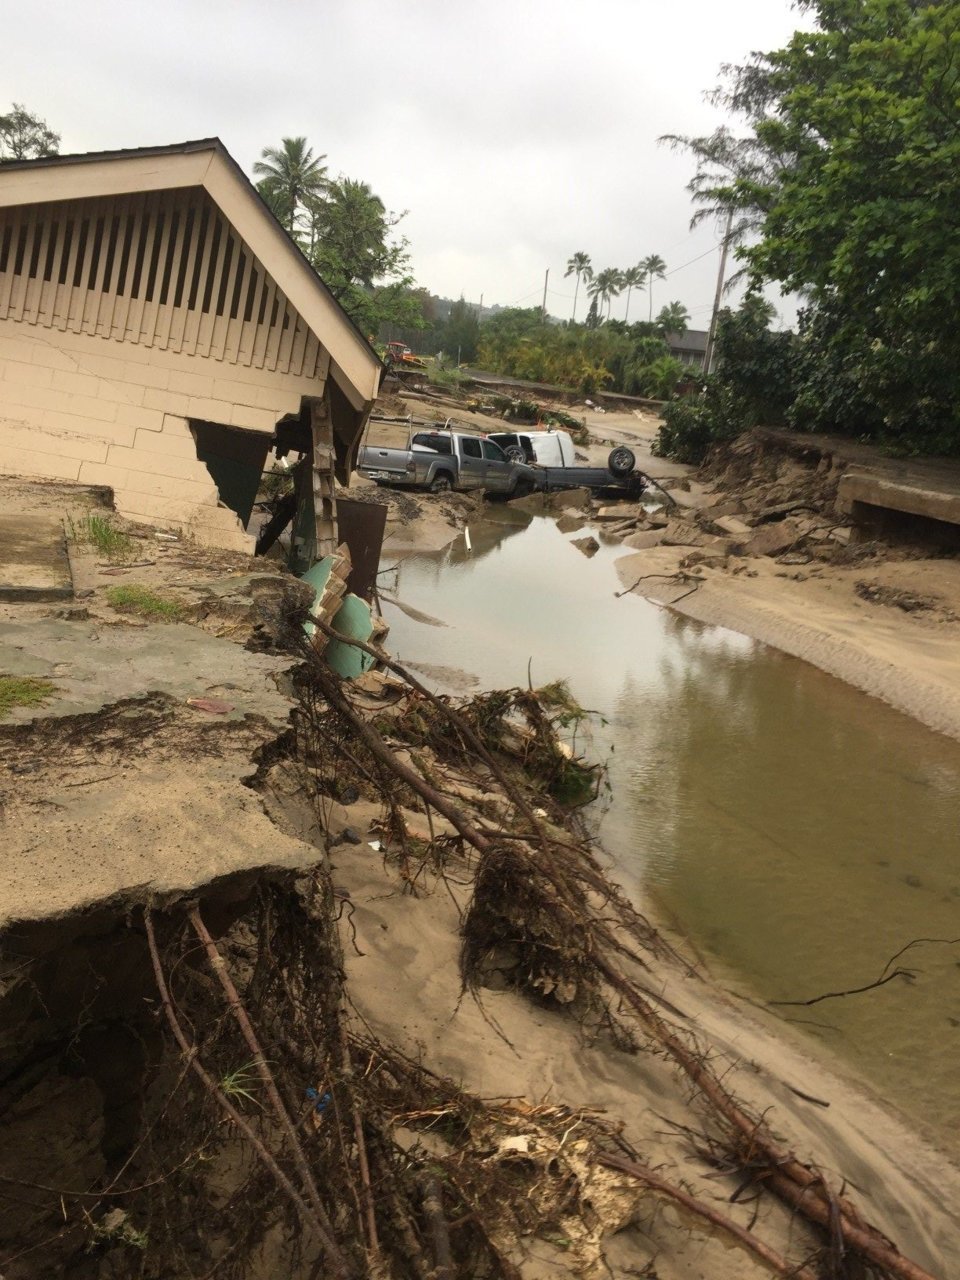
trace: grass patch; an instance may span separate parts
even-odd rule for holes
[[[93,547],[99,555],[113,562],[121,562],[131,558],[135,550],[135,541],[115,526],[110,518],[97,514],[91,514],[76,522],[69,518],[70,533],[72,540],[78,545],[87,545]]]
[[[48,680],[32,677],[0,676],[0,717],[4,716],[16,706],[38,706],[50,698],[55,691],[55,685]]]
[[[179,620],[184,615],[185,607],[183,603],[170,597],[161,595],[144,586],[136,584],[125,584],[108,589],[106,593],[107,602],[119,612],[135,614],[149,620],[173,622]]]

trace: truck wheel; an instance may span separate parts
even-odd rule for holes
[[[608,457],[608,468],[616,477],[629,475],[634,469],[636,464],[635,454],[626,446],[619,446],[611,451]]]
[[[511,445],[504,449],[505,456],[509,461],[520,463],[526,463],[527,459],[522,446],[518,445]]]
[[[429,492],[436,494],[443,493],[451,491],[452,487],[451,478],[447,472],[439,472],[435,476],[429,486]]]

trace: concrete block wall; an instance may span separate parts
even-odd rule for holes
[[[198,419],[270,434],[281,415],[299,411],[302,395],[321,396],[323,381],[267,371],[115,340],[0,320],[0,473],[109,485],[114,491],[117,510],[126,517],[166,528],[180,529],[207,544],[250,550],[253,546],[233,512],[219,504],[217,490],[204,464],[199,461],[187,420]]]

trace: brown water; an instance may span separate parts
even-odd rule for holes
[[[475,672],[485,688],[527,683],[528,663],[535,684],[566,677],[579,701],[607,718],[585,749],[596,757],[610,752],[611,799],[598,830],[622,880],[650,900],[743,990],[764,1001],[800,1000],[871,983],[895,952],[915,938],[959,940],[915,945],[899,962],[916,973],[866,993],[780,1011],[853,1065],[882,1095],[935,1130],[944,1146],[960,1151],[960,746],[816,669],[737,634],[685,620],[632,595],[616,600],[618,546],[605,547],[588,561],[546,517],[528,519],[502,508],[490,524],[471,530],[473,551],[460,539],[444,553],[408,558],[398,569],[398,593],[403,602],[450,624],[442,629],[415,622],[387,604],[391,649],[397,656]]]

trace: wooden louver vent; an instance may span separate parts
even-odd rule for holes
[[[0,319],[84,333],[310,378],[318,373],[322,352],[315,336],[205,192],[191,189],[0,210]]]

